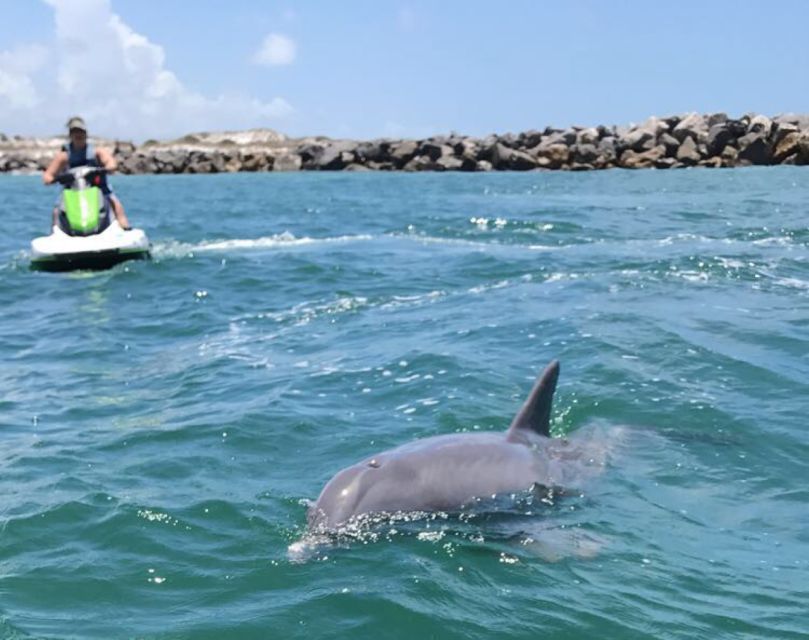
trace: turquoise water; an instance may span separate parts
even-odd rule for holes
[[[293,174],[121,177],[115,183],[134,224],[148,230],[155,258],[101,273],[47,274],[28,271],[27,243],[46,231],[53,194],[32,177],[0,177],[4,234],[0,244],[0,638],[697,638],[809,638],[809,227],[809,171],[781,167],[714,171],[487,174]],[[555,356],[563,363],[552,427],[558,436],[589,427],[623,427],[628,435],[606,471],[583,492],[531,510],[379,528],[377,535],[325,548],[303,563],[287,553],[304,532],[306,506],[335,472],[365,456],[419,437],[465,430],[505,429],[540,368]],[[527,542],[544,531],[582,533],[601,542],[594,558],[571,553],[548,559]]]

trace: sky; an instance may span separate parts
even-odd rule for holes
[[[723,0],[660,2],[637,0],[440,0],[283,0],[196,0],[0,0],[0,133],[28,135],[60,134],[69,115],[82,114],[94,134],[133,140],[176,137],[194,131],[269,127],[294,136],[323,135],[340,138],[420,137],[453,131],[476,136],[568,125],[626,124],[657,116],[689,112],[764,113],[809,112],[809,0],[773,0],[767,3]]]

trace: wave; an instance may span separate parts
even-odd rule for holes
[[[197,253],[210,252],[226,252],[295,247],[309,245],[366,241],[373,239],[372,235],[364,234],[319,238],[304,236],[299,238],[286,230],[282,233],[251,239],[229,239],[205,241],[197,243],[187,243],[175,241],[170,241],[154,244],[152,250],[153,255],[157,258],[190,257]]]

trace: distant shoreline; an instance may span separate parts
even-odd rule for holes
[[[268,129],[190,134],[173,141],[148,141],[140,145],[114,140],[95,140],[114,151],[122,174],[178,174],[317,170],[334,171],[395,171],[592,170],[618,168],[734,167],[756,165],[809,165],[809,115],[788,114],[771,117],[751,113],[734,119],[724,114],[690,114],[660,118],[651,117],[642,123],[624,126],[571,127],[564,129],[551,127],[514,134],[491,135],[481,138],[452,134],[421,139],[338,140],[325,137],[292,138]],[[65,140],[61,137],[33,138],[0,135],[0,173],[31,173],[43,170]]]

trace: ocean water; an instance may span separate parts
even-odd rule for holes
[[[292,174],[119,177],[114,182],[131,218],[152,238],[154,258],[99,273],[48,274],[29,271],[29,239],[46,232],[53,195],[34,177],[0,177],[0,521],[0,638],[780,638],[809,638],[809,172],[799,167],[726,170],[489,174]],[[552,427],[559,436],[593,428],[624,433],[604,473],[576,493],[544,503],[518,502],[500,511],[379,526],[359,539],[338,541],[301,560],[288,551],[304,534],[307,505],[336,471],[376,452],[423,436],[506,428],[540,369],[553,357],[562,362]],[[549,555],[544,537],[559,543]]]

